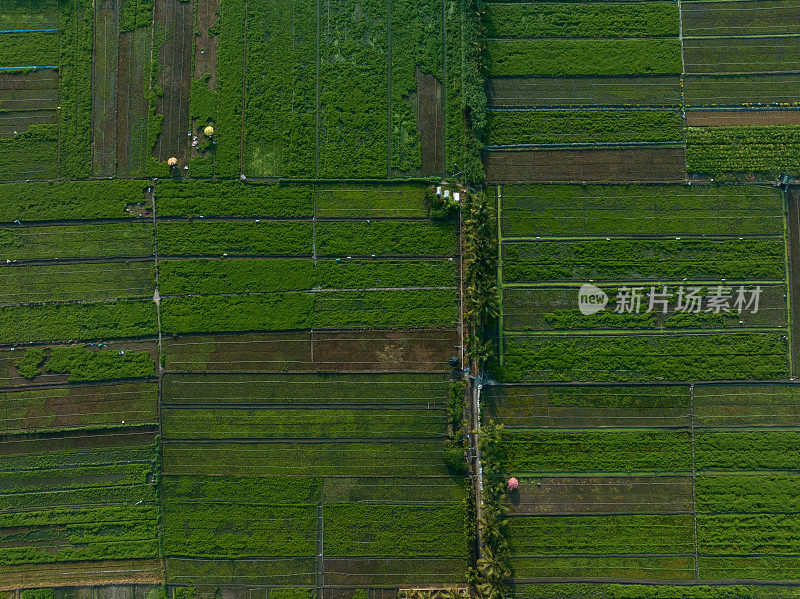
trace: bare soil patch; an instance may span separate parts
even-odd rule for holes
[[[416,76],[418,93],[417,114],[417,120],[421,146],[421,172],[423,176],[437,175],[444,172],[444,134],[443,121],[444,113],[443,86],[432,74],[424,73],[417,67]]]
[[[781,125],[800,125],[800,110],[686,110],[686,125],[692,127],[713,126]]]

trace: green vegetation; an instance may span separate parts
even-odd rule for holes
[[[246,60],[244,110],[244,153],[245,171],[249,176],[314,178],[316,165],[316,68],[317,6],[304,0],[247,0],[247,31],[258,31],[260,35],[248,36],[246,47]]]
[[[53,225],[17,227],[0,229],[0,248],[5,259],[20,260],[36,260],[72,258],[129,257],[152,255],[154,250],[152,225],[144,222],[124,222],[122,223],[106,224],[101,227],[93,225]]]
[[[352,260],[340,261],[328,260],[318,261],[316,265],[309,259],[247,259],[235,260],[213,259],[185,259],[181,260],[164,260],[159,262],[159,288],[162,296],[188,294],[259,293],[269,292],[309,290],[317,287],[335,289],[359,289],[426,286],[435,287],[456,284],[456,263],[447,261],[426,261],[406,260],[382,261]]]
[[[693,516],[688,514],[675,515],[638,515],[514,517],[509,521],[511,553],[526,555],[568,554],[645,553],[689,553],[694,550],[693,527]]]
[[[310,217],[312,213],[312,186],[284,184],[266,184],[224,180],[191,182],[159,181],[155,187],[158,198],[158,215],[164,217],[182,216],[197,217],[201,216],[270,217]]]
[[[0,66],[7,67],[51,67],[59,64],[59,37],[58,32],[27,32],[23,33],[0,33]]]
[[[195,222],[186,223],[176,222],[159,222],[157,228],[159,255],[215,255],[219,256],[223,254],[260,255],[280,254],[287,255],[311,255],[312,223],[284,222]]]
[[[686,472],[691,470],[691,437],[687,431],[653,431],[644,432],[634,431],[602,432],[588,430],[579,432],[545,431],[506,432],[503,436],[502,446],[507,455],[508,467],[511,472],[582,472],[597,471],[601,472],[672,471]]]
[[[294,409],[280,407],[272,409],[243,406],[236,408],[165,408],[162,417],[162,429],[165,437],[181,439],[215,439],[238,438],[267,439],[318,438],[345,438],[350,437],[369,438],[414,437],[433,438],[442,435],[446,425],[446,415],[444,409],[430,410],[423,407],[412,409],[387,409],[354,407],[354,409],[314,408],[299,407]]]
[[[143,192],[146,186],[142,181],[62,181],[19,183],[8,183],[0,185],[0,221],[9,222],[16,220],[27,221],[62,220],[112,218],[120,218],[134,216],[124,209],[130,204],[144,203]]]
[[[420,83],[423,75],[433,75],[438,83],[442,82],[443,40],[442,4],[436,0],[395,0],[391,5],[391,103],[390,108],[391,168],[402,173],[419,173],[422,165],[421,156],[422,150],[418,119],[418,107],[420,113],[436,110],[436,104],[423,104]]]
[[[59,26],[60,32],[59,79],[59,117],[58,136],[54,135],[59,146],[60,167],[59,174],[61,178],[85,178],[91,175],[91,128],[93,32],[94,16],[92,3],[81,0],[59,0],[61,15]],[[41,174],[29,176],[19,178],[42,178]],[[59,163],[53,156],[52,165]]]
[[[507,382],[559,381],[642,381],[665,380],[676,381],[699,380],[754,380],[785,379],[788,375],[787,337],[779,333],[716,333],[712,335],[698,335],[681,334],[648,336],[580,337],[570,339],[539,337],[507,336],[504,367],[494,369]]]
[[[447,391],[447,383],[442,375],[398,373],[344,374],[309,373],[299,374],[280,373],[276,374],[166,374],[163,380],[163,393],[171,405],[185,404],[211,406],[218,404],[334,404],[338,403],[359,404],[423,404],[431,407],[440,405]]]
[[[388,176],[387,123],[388,116],[387,97],[387,50],[387,4],[378,0],[334,0],[323,5],[321,19],[325,26],[325,35],[320,37],[319,96],[319,178],[384,178]]]
[[[47,124],[30,125],[27,130],[16,135],[0,137],[0,171],[3,180],[16,180],[45,177],[56,177],[58,173],[58,147],[59,133],[57,125]]]
[[[683,122],[679,113],[664,111],[587,111],[488,112],[486,139],[487,145],[546,144],[589,143],[602,142],[644,142],[681,141],[683,136]]]
[[[311,328],[314,299],[313,295],[305,293],[278,293],[280,294],[259,295],[209,296],[185,298],[165,298],[161,305],[162,329],[169,333],[192,333],[222,331],[278,330]]]
[[[365,327],[376,326],[453,326],[458,319],[458,297],[455,290],[433,290],[368,291],[342,291],[317,293],[313,321],[313,328]]]
[[[508,185],[502,187],[502,227],[504,236],[650,235],[779,235],[783,233],[782,198],[773,188],[762,186],[679,185]]]
[[[32,348],[25,351],[24,356],[13,363],[18,369],[20,376],[30,379],[41,373],[40,368],[47,358],[47,352],[45,348]]]
[[[0,342],[15,344],[29,342],[78,340],[149,336],[157,333],[155,304],[151,301],[121,301],[106,303],[13,306],[4,308],[0,314]]]
[[[691,278],[698,280],[782,280],[785,276],[785,248],[782,240],[690,240],[599,240],[568,242],[539,242],[507,243],[503,245],[504,280],[510,282],[613,280],[621,281],[640,280],[684,280]]]
[[[688,585],[617,584],[595,583],[558,583],[556,584],[525,584],[515,585],[516,596],[526,599],[651,599],[654,597],[676,599],[718,599],[722,597],[729,599],[796,599],[800,594],[800,589],[795,587],[772,585],[746,585],[742,584],[733,586],[692,584]],[[645,558],[649,561],[654,558]]]
[[[689,171],[718,177],[723,176],[727,178],[740,177],[750,174],[757,174],[764,178],[775,178],[782,173],[788,172],[796,176],[800,173],[800,159],[795,151],[800,141],[800,125],[764,125],[762,126],[744,126],[689,128],[687,132],[687,167]]]
[[[698,476],[695,483],[697,495],[697,513],[742,513],[750,512],[766,514],[795,513],[800,509],[800,481],[795,474],[752,475],[736,475],[732,474],[711,476]]]
[[[682,72],[680,42],[676,39],[569,40],[490,40],[486,42],[488,73],[493,76],[515,76],[624,75],[647,74],[677,74]]]
[[[140,27],[148,27],[152,24],[153,18],[153,10],[154,0],[121,0],[122,9],[120,31],[123,32],[128,32]]]
[[[456,254],[457,236],[457,227],[451,222],[397,221],[376,221],[371,222],[319,222],[316,227],[317,255],[347,256],[352,255],[360,256],[379,255],[446,256]]]
[[[45,371],[56,373],[69,373],[68,382],[96,381],[110,379],[140,378],[155,376],[155,365],[148,352],[129,352],[121,354],[117,351],[111,350],[91,350],[83,346],[55,347],[50,349],[49,359],[45,365]]]
[[[492,38],[509,37],[579,37],[596,38],[619,37],[665,37],[678,35],[679,19],[677,3],[672,2],[651,1],[638,3],[626,2],[619,3],[601,2],[553,4],[539,1],[533,4],[487,4],[485,16],[487,36]]]
[[[797,443],[800,438],[800,432],[794,431],[723,432],[709,431],[696,432],[696,461],[698,470],[794,470],[800,452]]]
[[[217,143],[214,163],[217,176],[232,178],[238,177],[241,171],[242,96],[244,42],[246,13],[244,0],[220,0],[219,18],[215,27],[219,29],[219,46],[217,60],[217,120],[215,135]]]
[[[364,184],[360,185],[329,183],[318,185],[315,189],[315,209],[317,217],[341,217],[364,218],[397,217],[427,217],[425,198],[427,186],[417,183],[404,183],[400,182],[382,185]]]

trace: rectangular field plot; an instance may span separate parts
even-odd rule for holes
[[[244,108],[244,169],[248,176],[314,178],[316,170],[316,128],[317,12],[314,5],[303,0],[282,0],[278,2],[247,0],[247,32],[258,32],[247,36]]]
[[[508,429],[549,427],[558,428],[572,428],[588,426],[627,427],[669,427],[688,426],[690,422],[690,394],[687,386],[585,386],[492,386],[484,386],[482,399],[487,415]]]
[[[685,180],[686,152],[684,148],[677,145],[673,147],[551,150],[552,149],[485,151],[484,156],[487,181],[494,184],[511,183],[564,182],[679,182]]]
[[[782,281],[786,275],[784,242],[780,240],[739,239],[726,240],[600,240],[563,242],[545,241],[507,242],[503,244],[503,274],[505,283],[531,283],[547,281],[595,281],[684,280],[691,278],[698,280]]]
[[[562,76],[593,75],[629,76],[641,74],[664,75],[681,73],[681,45],[676,36],[674,39],[641,39],[595,40],[564,39],[487,40],[486,45],[488,75],[496,77]]]
[[[800,70],[800,48],[795,37],[783,36],[750,37],[744,38],[729,35],[729,37],[684,39],[683,43],[685,62],[685,69],[687,74],[765,73]]]
[[[687,106],[728,106],[785,104],[794,106],[800,103],[800,92],[798,88],[800,81],[800,75],[788,74],[764,74],[760,75],[744,75],[688,76],[684,77],[684,86],[685,102]]]
[[[17,260],[35,260],[77,258],[144,257],[154,254],[154,244],[152,224],[141,222],[105,224],[101,227],[90,225],[54,225],[6,227],[0,228],[0,249],[6,259]]]
[[[625,4],[583,3],[552,4],[544,2],[531,3],[487,4],[485,16],[486,35],[491,38],[578,37],[596,38],[617,37],[658,37],[677,36],[679,25],[678,6],[673,2],[653,2]]]
[[[753,126],[692,127],[687,130],[687,144],[686,155],[688,172],[714,176],[722,175],[730,178],[743,177],[755,175],[765,179],[774,178],[785,172],[796,174],[800,173],[800,162],[794,149],[800,140],[800,125],[751,125]]]
[[[458,231],[453,222],[415,221],[360,221],[358,222],[321,222],[316,224],[316,242],[318,255],[347,257],[348,255],[361,256],[379,255],[384,256],[404,255],[413,256],[453,256],[457,250]]]
[[[520,579],[559,580],[571,580],[582,581],[588,578],[595,579],[637,582],[648,582],[654,580],[683,581],[692,581],[696,579],[694,555],[671,556],[587,556],[565,557],[536,556],[514,557],[513,561],[515,576]]]
[[[31,2],[21,2],[7,1],[0,4],[0,29],[7,30],[34,30],[56,28],[58,24],[58,5],[57,0],[35,0]]]
[[[745,110],[739,109],[723,110],[715,108],[708,110],[690,110],[685,112],[687,127],[749,126],[790,125],[800,125],[800,110],[767,110],[760,108]]]
[[[32,71],[15,73],[13,72],[0,74],[0,109],[9,110],[26,110],[30,111],[43,110],[55,110],[58,105],[58,72],[54,69],[40,69]]]
[[[321,260],[316,263],[309,259],[245,259],[238,260],[204,259],[163,260],[159,262],[159,289],[161,296],[190,294],[259,293],[321,289],[357,289],[416,287],[439,287],[456,285],[457,263],[449,261],[392,260],[388,261],[354,260]]]
[[[528,186],[503,186],[500,190],[501,198],[502,233],[504,237],[524,236],[691,235],[783,235],[782,197],[772,187],[683,185],[669,186],[628,186],[612,185],[596,186],[532,185]]]
[[[5,392],[0,395],[0,404],[3,417],[0,421],[0,429],[11,432],[23,430],[113,426],[124,422],[131,425],[156,422],[158,418],[156,396],[158,387],[153,383],[118,383],[113,385],[95,386],[77,386],[66,388],[40,389],[24,391]]]
[[[19,67],[23,68],[42,67],[53,67],[59,65],[59,36],[57,31],[51,29],[50,31],[32,31],[28,32],[10,31],[0,32],[0,67]]]
[[[746,593],[753,597],[780,597],[784,599],[797,599],[799,588],[792,586],[739,584],[734,586],[701,584],[684,585],[656,584],[650,583],[646,584],[628,585],[613,583],[558,583],[545,582],[541,583],[517,583],[513,585],[515,597],[530,599],[554,594],[572,599],[584,599],[595,594],[602,597],[612,597],[619,593],[624,593],[630,599],[649,599],[652,595],[661,593],[680,599],[693,599],[703,592],[709,592],[713,594],[736,593]]]
[[[118,298],[151,298],[155,287],[155,269],[153,261],[145,262],[117,262],[73,264],[52,264],[36,266],[8,267],[0,269],[0,305],[9,305],[50,301],[89,301],[112,300]]]
[[[688,2],[683,4],[681,10],[682,25],[684,38],[699,36],[776,35],[787,35],[800,33],[800,26],[797,22],[796,18],[800,9],[800,4],[795,0],[775,0],[752,3],[754,2],[728,1]]]
[[[442,3],[437,0],[395,0],[389,3],[391,40],[390,57],[390,135],[391,157],[390,164],[393,175],[437,175],[444,172],[444,122],[445,118],[444,101],[444,13]]]
[[[318,176],[324,178],[385,178],[388,174],[389,153],[388,148],[388,6],[380,0],[369,0],[360,4],[350,0],[333,0],[322,7],[321,20],[323,24],[319,42],[319,167]]]
[[[445,451],[442,442],[417,441],[411,442],[338,442],[332,441],[301,443],[296,442],[236,443],[216,442],[194,443],[180,443],[166,442],[164,446],[164,473],[169,474],[201,475],[210,472],[235,476],[267,475],[271,476],[292,474],[312,476],[372,476],[381,475],[404,476],[427,476],[444,475],[448,473],[444,458]]]
[[[412,405],[418,407],[442,408],[447,394],[448,384],[443,374],[410,374],[398,373],[376,374],[331,374],[319,373],[297,374],[252,374],[218,374],[190,375],[166,374],[163,380],[164,404],[171,407],[188,406],[213,408],[217,406],[268,407],[315,405],[349,406],[356,405]]]
[[[797,512],[799,503],[800,477],[796,472],[763,474],[752,473],[732,474],[719,474],[698,476],[696,480],[697,508],[698,512],[709,514],[756,513],[792,514]]]
[[[627,106],[636,105],[661,106],[678,106],[682,103],[681,96],[680,78],[676,76],[641,76],[637,77],[493,77],[487,78],[487,94],[489,105],[493,107],[556,107],[589,106]]]
[[[797,443],[800,438],[800,431],[794,429],[782,431],[698,431],[695,436],[696,462],[698,471],[734,471],[753,470],[776,471],[780,470],[795,471],[799,452]]]
[[[454,329],[421,328],[416,330],[388,330],[374,329],[368,332],[351,331],[335,332],[288,332],[230,335],[196,336],[182,336],[166,339],[164,343],[165,367],[170,370],[181,371],[236,372],[247,371],[276,372],[317,370],[324,371],[398,370],[419,371],[449,371],[448,357],[459,354],[460,342]],[[4,380],[0,368],[0,380]]]
[[[389,407],[354,408],[340,407],[300,408],[260,406],[245,406],[227,407],[215,406],[211,409],[193,406],[166,408],[162,411],[162,430],[167,437],[179,439],[224,439],[228,438],[257,439],[322,439],[348,437],[383,439],[388,436],[397,436],[407,438],[434,438],[442,436],[446,426],[446,414],[442,408],[417,407],[413,408]]]
[[[785,379],[789,377],[788,344],[786,333],[739,333],[651,335],[583,336],[568,339],[530,335],[505,336],[505,353],[503,366],[497,370],[500,379],[509,382],[588,381],[644,381],[735,380],[766,380]]]
[[[503,287],[503,327],[505,331],[608,330],[616,329],[661,331],[680,329],[696,329],[785,328],[789,322],[785,285],[760,285],[757,292],[755,286],[736,285],[722,289],[730,291],[729,312],[684,312],[677,310],[680,288],[677,284],[638,286],[643,295],[640,313],[626,312],[615,293],[623,293],[620,287],[608,290],[609,303],[605,310],[591,315],[582,315],[578,310],[579,287]],[[652,312],[648,300],[657,298],[654,294],[663,294],[665,287],[671,298],[668,312],[663,312],[660,304],[654,302]],[[758,310],[753,314],[752,307],[745,309],[747,302],[758,293]],[[700,293],[712,293],[716,286],[690,285],[701,289]],[[741,314],[734,302],[741,296]]]
[[[734,427],[765,426],[776,427],[796,425],[800,411],[800,388],[792,384],[741,384],[737,385],[698,385],[694,387],[695,427]]]
[[[572,430],[562,431],[540,430],[536,431],[516,431],[504,433],[501,447],[507,452],[508,467],[510,471],[522,474],[531,473],[590,473],[674,472],[681,473],[691,472],[692,459],[691,438],[689,431],[618,431]]]
[[[486,143],[490,146],[552,144],[637,142],[654,142],[681,141],[683,134],[683,122],[678,113],[652,110],[642,111],[593,111],[582,110],[578,111],[508,111],[488,112],[487,119]]]
[[[409,218],[426,217],[428,213],[425,198],[426,186],[418,184],[401,183],[389,185],[356,185],[327,183],[318,185],[315,189],[315,213],[317,217],[328,218],[363,218],[404,217]]]
[[[234,255],[312,255],[312,224],[304,222],[284,222],[266,221],[257,223],[244,221],[234,222],[170,222],[160,221],[157,226],[159,253],[163,255],[183,255],[192,256],[229,254]]]
[[[156,192],[158,199],[158,216],[163,217],[225,217],[311,217],[313,212],[313,203],[312,199],[313,187],[308,185],[276,184],[267,184],[225,180],[205,181],[188,181],[178,182],[166,180],[156,182]]]
[[[626,514],[630,513],[649,514],[691,513],[694,508],[691,476],[672,475],[664,476],[592,476],[571,475],[557,476],[520,477],[519,498],[512,499],[512,513],[524,515],[581,515]]]
[[[8,137],[0,137],[0,172],[3,180],[18,180],[56,178],[59,174],[58,153],[58,127],[53,124],[39,124],[28,127],[27,131]]]

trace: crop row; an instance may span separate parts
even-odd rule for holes
[[[486,139],[487,145],[550,144],[590,143],[601,142],[648,142],[681,141],[683,136],[683,121],[678,113],[664,111],[588,111],[488,112]]]
[[[800,173],[800,160],[795,149],[800,141],[800,125],[764,125],[762,126],[744,126],[689,128],[687,132],[687,167],[689,171],[714,176],[739,176],[752,173],[771,178],[786,172],[796,175]]]
[[[768,187],[740,186],[671,185],[667,186],[623,185],[568,186],[564,185],[521,185],[502,187],[502,218],[503,236],[537,235],[543,236],[612,235],[740,235],[769,234],[778,235],[783,233],[782,201],[779,193]]]
[[[767,35],[752,38],[731,36],[698,38],[684,38],[683,47],[685,62],[685,73],[690,74],[766,73],[797,70],[800,59],[800,52],[794,36]]]
[[[398,478],[384,477],[378,481],[373,477],[350,478],[336,477],[310,477],[304,479],[304,484],[298,485],[297,476],[277,476],[261,477],[203,476],[164,476],[162,490],[163,496],[173,503],[191,503],[199,500],[215,503],[266,505],[319,504],[373,503],[386,504],[459,504],[464,498],[465,488],[464,481],[456,478],[418,478],[408,477]]]
[[[506,337],[504,366],[496,370],[502,379],[511,382],[556,381],[643,381],[666,380],[678,381],[699,380],[764,380],[785,379],[788,375],[788,348],[786,336],[779,333],[719,333],[709,336],[680,334],[651,336],[585,337],[566,340],[548,337]]]
[[[456,263],[447,261],[371,261],[349,260],[343,261],[321,260],[316,263],[308,259],[261,259],[223,260],[194,259],[190,260],[163,260],[159,262],[159,290],[161,295],[289,291],[319,288],[338,289],[360,289],[402,287],[427,287],[455,285]]]
[[[692,441],[689,431],[600,431],[594,430],[572,431],[540,431],[509,431],[503,437],[503,458],[512,472],[581,472],[692,471]],[[698,430],[693,444],[697,471],[753,470],[794,470],[798,455],[797,442],[800,435],[799,431],[760,431],[756,432]],[[736,492],[744,494],[746,489],[754,490],[758,483],[754,482]],[[729,485],[721,480],[715,482],[716,492],[720,492],[722,485]],[[713,489],[702,492],[712,494]]]
[[[394,402],[405,404],[441,404],[447,396],[447,384],[441,375],[393,373],[349,374],[331,374],[319,373],[297,374],[282,373],[278,375],[266,374],[214,374],[190,375],[168,374],[164,376],[162,391],[165,404],[202,404],[210,407],[216,404],[315,404],[336,403],[359,404],[386,404]]]
[[[0,305],[52,301],[68,301],[72,300],[93,301],[116,299],[151,298],[155,287],[155,262],[125,262],[78,264],[61,264],[55,263],[22,267],[5,268],[0,271]]]
[[[512,553],[527,555],[569,554],[662,553],[691,553],[694,549],[693,518],[691,514],[675,515],[620,515],[565,517],[559,516],[515,517],[509,520],[510,546]]]
[[[58,65],[59,45],[59,33],[52,32],[7,32],[0,34],[0,66],[7,67],[15,67],[54,66]]]
[[[63,225],[33,226],[0,229],[0,250],[4,259],[19,260],[32,260],[65,258],[117,257],[151,256],[154,252],[154,238],[152,224],[140,222],[124,222],[100,226],[92,225]]]
[[[154,187],[157,200],[158,215],[167,217],[182,216],[205,216],[310,217],[313,212],[312,185],[273,184],[255,183],[227,180],[179,182],[167,180],[157,182]]]
[[[682,72],[680,40],[674,39],[571,40],[491,40],[486,42],[488,71],[490,75],[512,77],[539,76],[666,74],[678,74]]]
[[[58,155],[52,158],[52,164],[58,166],[60,178],[86,178],[91,174],[92,100],[93,29],[94,12],[92,3],[79,0],[67,0],[60,3],[59,42],[60,51],[58,64],[59,82],[59,120],[57,141]],[[43,169],[34,174],[29,172],[27,176],[7,178],[30,179],[55,178],[46,176]],[[35,153],[27,158],[34,164]]]
[[[650,599],[654,597],[676,599],[716,599],[721,596],[730,599],[797,599],[800,595],[800,588],[793,586],[765,585],[747,585],[743,584],[732,586],[695,584],[687,585],[629,584],[587,583],[554,583],[540,584],[515,584],[515,595],[521,599]]]
[[[246,17],[245,0],[221,0],[219,4],[219,19],[216,27],[218,38],[217,71],[217,82],[216,89],[218,96],[216,124],[215,128],[216,148],[214,159],[214,166],[217,176],[225,178],[237,178],[241,170],[241,148],[244,63],[245,23]]]
[[[568,242],[548,242],[506,243],[503,247],[503,271],[505,282],[515,282],[613,280],[621,281],[640,280],[727,280],[782,280],[785,276],[785,248],[782,240],[607,240]]]
[[[414,441],[416,442],[370,443],[337,442],[319,443],[286,443],[234,444],[222,442],[208,443],[165,443],[163,448],[164,472],[168,474],[200,475],[212,472],[219,474],[238,476],[256,475],[265,476],[297,474],[320,476],[368,476],[372,475],[411,476],[443,475],[448,473],[444,459],[444,450],[442,442]]]
[[[493,38],[572,37],[602,38],[625,37],[665,37],[678,35],[679,22],[678,7],[674,2],[653,1],[638,3],[615,3],[611,2],[593,3],[553,4],[542,2],[534,4],[487,4],[485,18],[487,36]]]
[[[446,290],[416,290],[412,291],[348,291],[312,294],[291,292],[271,295],[258,295],[179,298],[166,298],[162,303],[162,324],[164,332],[175,333],[229,331],[272,330],[374,326],[392,326],[449,325],[457,318],[456,293]]]
[[[191,223],[159,222],[157,229],[159,253],[165,255],[220,255],[224,253],[250,255],[259,254],[312,255],[312,222],[195,222]],[[453,255],[456,249],[457,231],[452,223],[381,221],[375,222],[324,222],[316,224],[316,242],[317,254],[338,256],[383,254],[398,255]]]
[[[375,408],[366,409],[274,408],[241,406],[236,408],[169,408],[162,412],[163,433],[166,438],[197,439],[253,438],[266,439],[317,438],[390,438],[429,437],[443,436],[446,429],[446,415],[444,409],[397,409]]]
[[[58,147],[59,133],[57,125],[49,124],[37,124],[29,126],[26,131],[9,137],[5,136],[0,139],[0,171],[4,180],[19,180],[32,177],[53,178],[58,177]]]
[[[584,578],[641,581],[681,581],[692,582],[696,580],[695,560],[693,555],[672,556],[663,556],[597,555],[599,556],[514,557],[512,564],[515,577],[519,578],[548,579],[565,579]]]

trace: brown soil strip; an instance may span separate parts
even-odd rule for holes
[[[98,176],[113,176],[116,171],[117,126],[116,118],[117,108],[117,71],[119,64],[118,48],[119,44],[120,0],[97,0],[95,7],[95,32],[93,56],[92,95],[92,157],[93,175]]]
[[[685,151],[683,147],[639,148],[617,149],[493,151],[485,152],[486,180],[491,183],[559,182],[663,182],[684,181],[685,165]]]
[[[155,6],[155,20],[157,28],[166,32],[166,42],[161,46],[158,58],[160,64],[159,83],[164,93],[156,102],[156,112],[164,116],[163,126],[154,153],[158,161],[165,162],[171,157],[177,157],[179,167],[185,166],[188,160],[189,96],[191,77],[191,59],[193,28],[193,16],[191,3],[171,0],[157,0]]]
[[[788,254],[789,264],[788,279],[791,328],[792,376],[796,376],[799,371],[797,344],[800,339],[800,310],[797,305],[800,300],[800,187],[791,187],[786,195],[787,199],[786,205],[788,232]]]
[[[116,150],[116,173],[118,177],[127,177],[130,173],[130,156],[129,152],[131,137],[131,124],[132,106],[131,87],[133,74],[131,65],[132,61],[133,33],[127,32],[120,35],[118,46],[117,91]]]
[[[416,76],[418,93],[417,120],[421,146],[421,172],[423,176],[437,175],[444,172],[444,94],[443,85],[431,74],[423,73],[417,67]]]
[[[686,125],[692,127],[711,126],[780,125],[800,125],[800,110],[686,110]]]
[[[3,567],[0,573],[0,590],[15,590],[22,587],[27,588],[61,586],[75,587],[81,585],[132,584],[158,584],[164,581],[159,561],[154,559],[140,559],[138,560],[113,560],[89,562],[85,561],[50,564],[28,564]]]
[[[216,24],[218,18],[216,13],[219,9],[219,0],[196,0],[197,14],[197,21],[196,28],[200,35],[194,37],[195,48],[194,53],[194,79],[198,79],[205,74],[210,74],[209,83],[209,88],[215,91],[217,72],[218,36],[209,36],[208,30]]]

